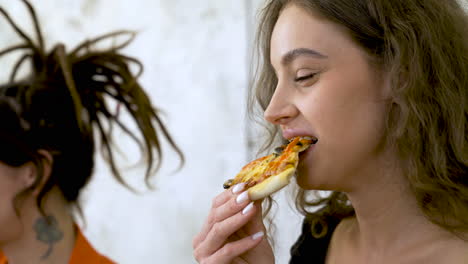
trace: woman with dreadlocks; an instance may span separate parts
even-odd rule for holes
[[[36,15],[31,4],[23,0],[32,16],[37,37],[36,42],[24,33],[13,21],[5,10],[0,7],[0,12],[25,42],[0,51],[0,56],[21,50],[26,51],[13,68],[9,83],[0,86],[0,250],[0,264],[11,263],[17,264],[28,263],[113,263],[108,259],[96,252],[82,235],[69,211],[72,205],[78,206],[77,201],[80,191],[90,179],[94,166],[95,136],[99,137],[102,150],[116,179],[126,186],[114,161],[112,150],[112,126],[118,126],[137,143],[147,162],[145,180],[159,167],[161,159],[160,138],[166,139],[182,160],[183,156],[160,120],[149,99],[137,81],[143,67],[138,60],[121,54],[120,50],[131,42],[134,36],[133,32],[121,31],[112,33],[81,44],[71,52],[67,52],[63,44],[58,44],[49,52],[44,51],[44,43]],[[121,35],[130,35],[129,41],[106,50],[92,51],[93,45],[102,40]],[[126,110],[133,119],[143,138],[136,137],[119,119],[119,110]],[[32,69],[25,79],[16,80],[16,74],[21,65],[28,60],[32,62]],[[129,70],[132,63],[140,67],[138,74],[134,74]],[[115,111],[109,107],[109,101],[114,101],[117,107]]]

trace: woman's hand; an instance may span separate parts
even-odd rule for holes
[[[274,256],[270,245],[264,236],[265,230],[262,219],[261,201],[250,202],[247,191],[241,192],[245,189],[245,184],[241,183],[223,192],[214,199],[211,210],[201,232],[193,239],[194,256],[199,263],[206,264],[250,263],[253,264],[274,263]]]

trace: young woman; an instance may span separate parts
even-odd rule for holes
[[[11,19],[3,8],[0,12],[22,38],[22,43],[0,51],[0,56],[24,49],[25,54],[12,69],[10,82],[0,86],[0,250],[0,264],[42,263],[46,264],[61,263],[112,263],[112,261],[95,251],[83,236],[70,213],[70,208],[75,205],[81,190],[90,179],[94,165],[94,153],[97,146],[102,149],[116,179],[125,184],[113,158],[112,146],[116,144],[112,136],[113,127],[119,127],[138,144],[147,164],[146,180],[159,166],[161,155],[160,140],[167,140],[175,151],[181,154],[160,120],[149,99],[137,81],[138,75],[129,70],[133,63],[143,69],[138,60],[120,53],[120,49],[127,45],[130,41],[106,50],[96,50],[95,46],[99,41],[121,35],[128,35],[132,40],[133,32],[116,32],[85,42],[69,53],[61,43],[46,53],[44,43],[33,7],[24,0],[33,18],[36,32],[35,40],[26,35]],[[131,131],[119,120],[119,112],[127,111],[136,125],[137,131]],[[31,71],[26,78],[18,80],[15,76],[22,62],[31,61]]]
[[[264,116],[285,139],[297,136],[316,136],[319,142],[301,156],[296,179],[300,189],[297,196],[298,206],[305,216],[301,235],[291,249],[291,263],[468,263],[468,20],[461,4],[454,0],[269,0],[261,16],[258,41],[262,59],[254,97],[264,111]],[[239,184],[216,197],[205,225],[193,242],[195,258],[201,263],[274,263],[273,251],[264,235],[260,202],[252,204]],[[309,190],[329,190],[329,196],[320,198],[309,195]]]

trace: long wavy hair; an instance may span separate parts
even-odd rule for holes
[[[35,32],[35,39],[29,36],[14,22],[6,11],[0,7],[0,13],[20,36],[23,42],[0,51],[0,57],[18,51],[24,52],[12,69],[9,82],[0,86],[0,162],[16,168],[31,161],[38,169],[38,175],[33,184],[16,196],[14,203],[17,214],[20,201],[29,194],[43,184],[37,197],[37,204],[42,214],[45,195],[55,186],[59,188],[66,200],[75,205],[79,194],[91,177],[94,166],[94,156],[97,140],[104,156],[114,176],[120,183],[133,190],[125,181],[116,165],[113,152],[114,148],[118,144],[113,137],[114,126],[118,127],[138,145],[142,158],[146,163],[145,182],[150,187],[149,178],[160,167],[162,158],[161,139],[166,140],[179,157],[182,165],[184,160],[183,156],[161,121],[149,98],[137,80],[143,69],[142,64],[135,58],[122,54],[121,49],[127,46],[135,37],[135,33],[130,31],[117,31],[84,42],[68,53],[63,44],[57,44],[50,51],[46,52],[40,26],[34,9],[28,1],[23,0],[33,20]],[[95,46],[104,40],[119,36],[127,36],[127,40],[108,49],[96,49]],[[51,176],[44,182],[43,166],[47,160],[40,150],[48,151],[53,158]],[[137,126],[137,134],[131,131],[118,117],[125,110]],[[30,72],[27,77],[17,80],[16,76],[22,64],[29,61],[31,63]],[[138,71],[134,74],[130,68],[134,65],[138,66]]]
[[[433,223],[455,234],[460,235],[468,231],[468,22],[467,15],[460,3],[455,0],[311,0],[268,0],[261,13],[257,37],[258,62],[254,86],[249,95],[249,109],[251,113],[263,112],[267,107],[275,90],[277,80],[269,60],[271,35],[276,22],[283,8],[290,3],[319,15],[345,28],[351,39],[369,55],[369,60],[376,68],[389,73],[392,87],[392,108],[387,118],[387,127],[385,142],[397,147],[398,153],[405,165],[404,171],[412,192],[425,216]],[[298,188],[296,199],[296,206],[312,224],[312,234],[319,238],[327,233],[326,218],[331,217],[343,218],[354,215],[354,209],[343,192],[331,192],[321,196],[313,191],[306,191]],[[278,127],[266,125],[270,136],[264,147],[268,148],[278,135]]]

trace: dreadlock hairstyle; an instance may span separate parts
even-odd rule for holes
[[[32,17],[36,36],[36,42],[19,28],[4,9],[0,7],[0,12],[22,39],[23,43],[12,46],[0,52],[1,56],[20,50],[25,51],[14,66],[8,83],[0,86],[0,162],[16,167],[31,161],[37,168],[38,174],[34,184],[17,195],[14,203],[17,211],[18,201],[43,184],[37,199],[37,204],[42,213],[44,196],[56,185],[69,203],[76,203],[80,191],[90,179],[94,166],[95,136],[99,136],[100,146],[114,176],[120,183],[130,188],[123,179],[114,161],[113,151],[112,128],[116,125],[136,142],[147,164],[145,178],[146,183],[149,187],[149,178],[161,165],[162,151],[160,142],[161,136],[179,156],[182,165],[184,161],[183,155],[160,120],[147,95],[137,81],[144,67],[137,59],[120,54],[120,50],[128,45],[136,35],[132,31],[118,31],[84,42],[68,53],[63,44],[58,44],[49,52],[45,51],[44,42],[35,10],[27,0],[22,0],[27,7]],[[105,50],[92,50],[92,47],[103,40],[124,35],[129,36],[128,41]],[[141,139],[119,120],[119,113],[123,108],[129,113],[141,134]],[[43,179],[43,166],[46,159],[41,150],[49,152],[53,158],[51,175],[44,184]],[[17,73],[21,65],[28,60],[32,63],[32,70],[26,78],[16,80]],[[111,112],[108,100],[113,100],[117,105],[117,109]],[[137,74],[132,73],[129,67],[134,64],[139,68]]]

